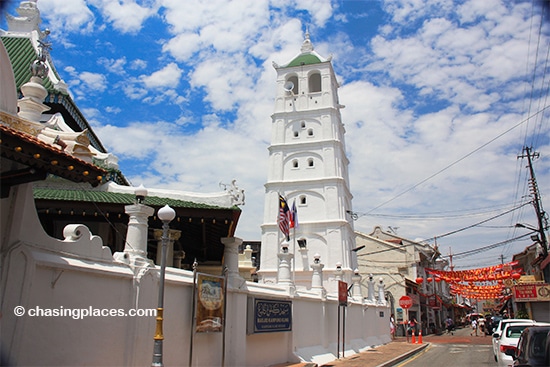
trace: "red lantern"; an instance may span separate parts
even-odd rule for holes
[[[428,283],[431,283],[433,279],[430,277],[427,278]]]
[[[418,277],[417,279],[416,277],[416,283],[418,284],[422,284],[424,279],[422,277]]]
[[[512,273],[511,277],[515,280],[517,280],[521,278],[521,274],[517,272],[513,272],[515,273]]]
[[[441,280],[441,278],[437,277],[435,277],[435,280],[438,284]]]

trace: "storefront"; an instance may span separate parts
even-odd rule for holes
[[[549,311],[550,307],[550,285],[546,283],[539,282],[535,283],[523,284],[518,284],[513,287],[513,296],[518,312],[524,310],[527,314],[529,318],[541,322],[550,322],[550,315]]]

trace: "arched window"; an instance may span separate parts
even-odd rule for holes
[[[299,199],[300,205],[306,205],[307,201],[306,202],[306,197],[305,195],[301,195]]]
[[[301,127],[303,130],[306,126],[306,125],[305,121],[301,121]]]
[[[294,133],[293,131],[294,137],[298,137],[299,136],[299,132],[298,131],[294,131]]]
[[[307,161],[308,165],[308,167],[312,167],[314,166],[314,162],[313,158],[309,158]]]
[[[292,82],[294,86],[292,90],[292,91],[294,95],[297,95],[299,91],[298,84],[298,77],[296,76],[290,76],[287,80],[287,82]]]
[[[315,72],[309,76],[309,92],[311,93],[316,92],[320,92],[321,90],[321,76],[319,72]]]
[[[294,159],[292,162],[292,167],[294,168],[298,168],[298,160]]]
[[[308,136],[313,136],[313,129],[309,128],[307,132]]]

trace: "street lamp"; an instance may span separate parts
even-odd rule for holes
[[[529,225],[528,225],[521,223],[517,223],[516,222],[515,227],[520,228],[525,228],[533,231],[538,232],[539,230]]]
[[[152,367],[162,367],[163,365],[162,359],[163,355],[163,316],[164,288],[165,278],[166,258],[167,248],[169,237],[169,223],[174,219],[176,214],[174,210],[166,204],[165,206],[158,210],[158,217],[163,223],[163,231],[161,240],[162,244],[161,261],[159,287],[158,302],[156,321],[156,329],[154,339],[154,347]]]
[[[541,237],[537,236],[536,237],[532,236],[531,237],[532,240],[541,244],[544,258],[548,255],[547,240],[545,233],[546,228],[548,227],[543,227],[542,222],[543,221],[539,220],[539,227],[538,229],[528,225],[520,223],[516,223],[514,227],[521,228],[525,228],[533,231],[538,233]]]

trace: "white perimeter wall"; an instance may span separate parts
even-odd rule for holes
[[[76,320],[70,317],[32,317],[27,314],[20,317],[14,316],[14,308],[22,305],[26,310],[38,308],[44,309],[120,309],[124,310],[156,308],[158,296],[158,268],[131,269],[128,265],[115,262],[97,237],[90,234],[86,227],[81,226],[64,240],[51,239],[35,226],[26,235],[20,233],[21,240],[10,240],[19,226],[9,226],[11,235],[2,239],[0,346],[3,359],[16,365],[65,366],[69,365],[92,366],[149,366],[152,361],[155,327],[155,317],[87,317]],[[336,359],[338,304],[332,297],[323,298],[314,294],[298,293],[291,297],[283,287],[244,282],[237,288],[229,289],[227,303],[225,366],[266,366],[286,362],[311,361],[321,364]],[[178,366],[189,365],[193,272],[168,267],[166,278],[164,324],[164,364]],[[352,303],[347,307],[346,336],[346,357],[369,347],[389,342],[389,310],[386,306]],[[291,300],[293,307],[293,320],[292,331],[247,335],[247,301],[249,297]],[[194,334],[192,366],[222,366],[222,333]],[[32,209],[32,215],[36,215],[31,202],[20,201],[21,208]]]

